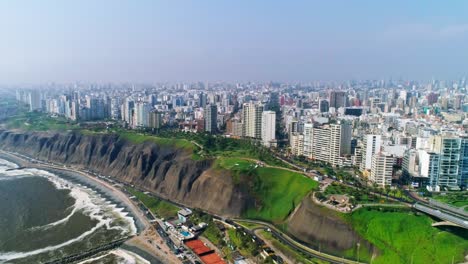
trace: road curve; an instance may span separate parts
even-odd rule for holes
[[[298,242],[294,239],[290,237],[286,234],[282,232],[272,225],[268,223],[260,221],[254,220],[238,219],[233,220],[238,221],[256,224],[262,226],[262,227],[251,229],[245,228],[253,232],[260,229],[269,230],[276,238],[280,240],[287,245],[291,247],[312,257],[332,263],[339,264],[345,263],[346,264],[358,264],[363,262],[359,262],[327,254],[313,249]],[[242,226],[242,224],[236,222],[237,224]]]

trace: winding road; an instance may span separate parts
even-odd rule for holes
[[[272,233],[275,238],[276,238],[285,244],[298,251],[302,252],[311,257],[326,261],[332,263],[339,264],[337,263],[356,264],[362,263],[360,262],[351,260],[327,254],[313,249],[297,241],[270,224],[265,222],[254,220],[236,219],[232,221],[234,221],[237,225],[241,226],[245,229],[250,231],[253,236],[256,230],[265,230]],[[255,224],[261,226],[256,228],[250,229],[242,225],[239,221],[247,223]]]

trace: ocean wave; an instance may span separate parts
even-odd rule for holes
[[[66,189],[70,190],[69,195],[76,201],[71,207],[71,212],[65,217],[57,221],[41,226],[31,228],[31,230],[36,230],[49,229],[58,225],[66,224],[73,215],[80,212],[87,216],[91,219],[97,221],[97,224],[91,229],[74,238],[60,244],[26,252],[0,252],[0,262],[27,257],[38,254],[59,249],[63,247],[82,240],[92,234],[97,230],[103,226],[107,230],[119,230],[121,235],[135,235],[137,231],[134,219],[125,212],[123,208],[117,207],[117,205],[110,203],[97,192],[87,187],[72,183],[50,172],[38,169],[30,168],[25,169],[8,171],[3,172],[3,178],[13,178],[37,176],[46,178],[54,185],[56,189]],[[116,221],[120,221],[121,226],[115,224]]]
[[[2,159],[0,159],[0,167],[7,167],[11,169],[13,168],[17,168],[20,167],[16,164],[12,162]]]
[[[0,159],[0,174],[2,174],[6,172],[7,170],[12,169],[19,168],[19,166],[17,164],[10,162],[6,160]]]
[[[110,251],[109,252],[103,255],[86,260],[78,263],[79,264],[80,264],[102,263],[98,261],[108,256],[113,255],[117,257],[119,262],[116,263],[123,264],[150,264],[150,262],[142,257],[132,252],[125,250],[121,249],[118,249]]]

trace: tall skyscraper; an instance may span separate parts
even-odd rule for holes
[[[205,123],[204,127],[206,132],[213,134],[217,132],[217,106],[214,104],[210,104],[205,106]]]
[[[270,147],[275,139],[276,125],[276,113],[273,111],[264,111],[262,114],[262,118],[261,135],[262,141],[265,146]]]
[[[243,106],[243,136],[253,138],[257,138],[257,139],[261,138],[261,127],[262,113],[264,108],[263,105],[250,102],[249,103],[245,103]]]

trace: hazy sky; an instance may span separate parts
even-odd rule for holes
[[[340,1],[250,0],[184,0],[153,1],[135,0],[121,1],[117,0],[33,1],[12,0],[0,2],[0,83],[95,81],[101,82],[140,81],[247,81],[300,81],[363,78],[387,79],[391,77],[408,79],[457,78],[468,73],[468,1],[371,0],[367,1],[347,0]]]

